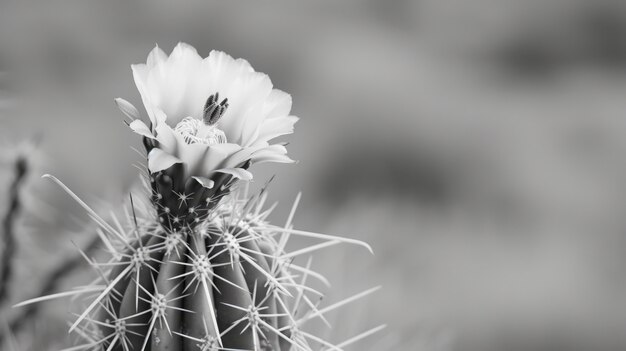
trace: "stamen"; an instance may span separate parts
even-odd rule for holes
[[[192,117],[186,117],[176,125],[175,130],[182,135],[184,139],[188,144],[199,143],[211,145],[215,144],[226,143],[226,137],[224,133],[214,125],[208,125],[199,120]]]

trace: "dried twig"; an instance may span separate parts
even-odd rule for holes
[[[9,286],[10,280],[13,272],[12,263],[16,250],[16,243],[14,230],[15,222],[21,206],[19,195],[20,188],[27,172],[27,160],[23,157],[18,157],[15,164],[15,177],[10,188],[10,197],[8,210],[2,222],[3,232],[3,249],[1,255],[2,264],[0,270],[0,305],[5,302],[8,296]]]
[[[83,267],[84,257],[80,254],[76,254],[75,256],[63,262],[48,274],[38,293],[33,296],[45,296],[54,293],[57,289],[60,282],[63,278],[79,268]],[[28,321],[33,317],[37,315],[42,305],[40,304],[29,304],[22,308],[21,313],[13,319],[9,326],[9,330],[16,334],[18,334],[21,329],[26,326]],[[96,251],[99,246],[100,241],[99,236],[95,235],[82,251],[84,254],[88,255]],[[0,332],[0,346],[5,336],[5,335]]]

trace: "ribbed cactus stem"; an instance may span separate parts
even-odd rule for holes
[[[158,180],[144,182],[145,196],[133,197],[127,212],[127,228],[109,225],[55,177],[48,176],[60,185],[84,207],[101,227],[100,238],[111,252],[111,258],[102,262],[89,261],[101,277],[91,286],[80,288],[74,292],[55,294],[59,296],[93,294],[88,306],[79,316],[70,329],[80,335],[85,341],[71,350],[141,351],[244,350],[276,351],[297,350],[339,350],[333,344],[303,329],[303,324],[311,319],[318,318],[327,324],[324,314],[375,290],[368,291],[320,310],[318,301],[322,294],[308,284],[311,278],[327,283],[321,275],[311,270],[311,258],[304,267],[297,264],[298,259],[324,247],[345,242],[368,246],[355,240],[292,229],[291,224],[294,208],[285,228],[270,225],[266,220],[271,210],[263,210],[266,193],[249,197],[242,191],[226,188],[211,194],[215,200],[200,199],[200,203],[209,204],[204,214],[185,217],[181,224],[161,220],[163,203],[180,206],[172,216],[178,216],[186,205],[199,202],[192,195],[173,190],[176,183],[163,176]],[[325,241],[289,252],[285,249],[288,239],[293,236],[302,236]],[[23,302],[27,304],[57,297],[52,295]]]

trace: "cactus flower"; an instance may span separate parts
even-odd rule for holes
[[[134,119],[129,125],[133,131],[143,136],[148,155],[148,168],[152,176],[154,195],[162,220],[172,227],[199,222],[199,217],[209,209],[211,202],[222,197],[237,179],[250,180],[253,175],[247,170],[252,164],[266,162],[292,163],[284,144],[270,143],[273,138],[292,133],[298,118],[289,114],[292,102],[289,94],[273,88],[270,78],[265,74],[255,71],[245,59],[235,59],[221,51],[211,51],[208,57],[202,58],[192,46],[180,42],[168,57],[157,45],[149,54],[146,63],[132,65],[133,76],[149,118],[148,125],[142,121],[136,109],[128,102],[118,98],[118,105],[126,114]]]
[[[208,57],[202,58],[192,46],[180,42],[168,57],[157,45],[150,53],[146,63],[132,65],[133,76],[149,118],[149,126],[137,118],[130,125],[133,130],[147,138],[151,146],[148,155],[148,167],[152,173],[165,170],[176,164],[183,165],[183,178],[193,177],[206,187],[211,188],[216,173],[226,173],[236,178],[251,179],[252,175],[242,167],[248,160],[251,164],[265,162],[292,162],[283,144],[270,144],[271,140],[279,136],[292,133],[297,117],[289,115],[291,108],[291,98],[289,94],[273,88],[270,78],[265,74],[255,71],[245,59],[234,59],[221,51],[211,51]]]

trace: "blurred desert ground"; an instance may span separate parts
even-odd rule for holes
[[[295,194],[304,191],[295,224],[300,228],[349,236],[369,241],[377,253],[373,256],[352,247],[331,248],[316,256],[313,264],[334,282],[331,298],[340,298],[381,283],[384,289],[337,316],[335,341],[383,322],[389,327],[378,336],[353,349],[500,351],[626,350],[626,2],[617,0],[452,0],[182,1],[0,0],[0,134],[3,149],[2,192],[11,178],[11,157],[19,141],[36,136],[41,140],[23,196],[25,208],[20,223],[17,281],[11,287],[13,303],[32,296],[46,271],[76,250],[71,242],[85,243],[87,217],[64,193],[38,175],[52,172],[94,206],[118,201],[138,177],[132,164],[142,160],[129,146],[140,147],[138,140],[126,127],[112,100],[121,96],[141,106],[128,65],[141,62],[156,43],[169,52],[178,41],[189,42],[205,55],[214,48],[248,59],[256,69],[269,74],[276,87],[293,94],[293,114],[302,117],[290,142],[290,154],[301,162],[291,166],[258,166],[255,187],[276,173],[269,198],[280,203],[272,219],[284,222]],[[65,330],[70,301],[63,300],[46,304],[44,313],[16,337],[22,349],[57,349],[69,342]],[[65,288],[88,281],[86,276],[74,275],[62,284]],[[6,308],[1,313],[6,320],[16,311]]]

